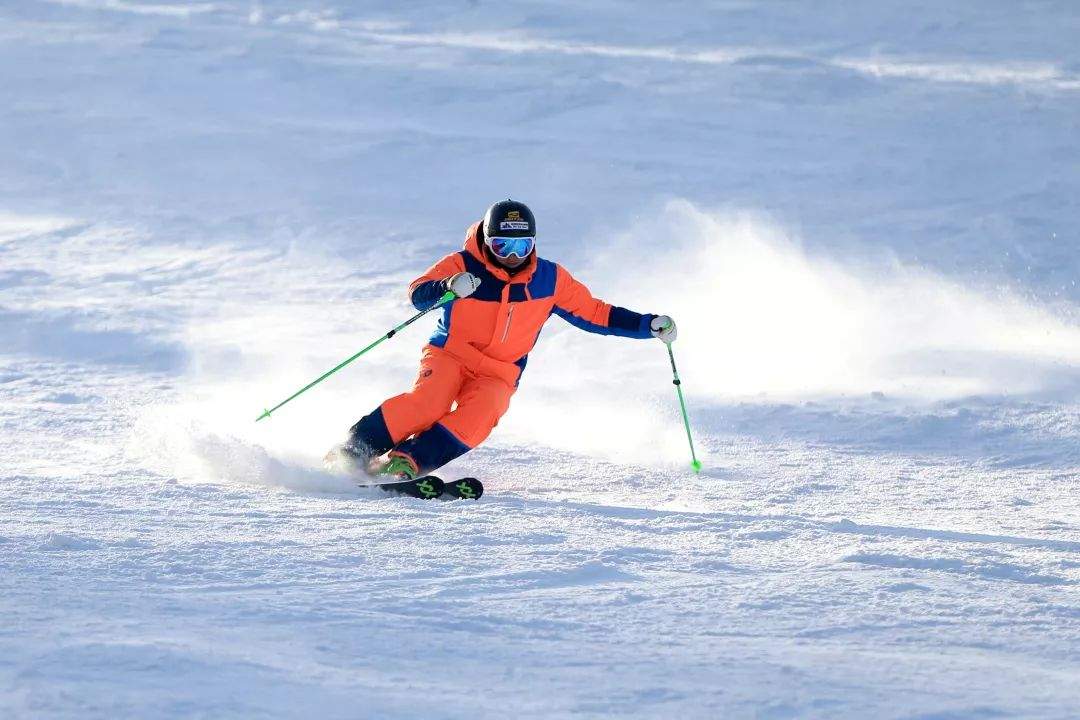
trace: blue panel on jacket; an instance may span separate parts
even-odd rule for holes
[[[515,384],[516,388],[520,383],[521,378],[528,361],[528,356],[527,354],[513,363],[518,367],[520,371],[518,378]]]
[[[643,339],[651,337],[649,325],[654,315],[643,315],[618,306],[613,306],[610,313],[608,324],[613,330],[618,330],[624,336]]]
[[[604,326],[590,322],[580,317],[566,311],[556,306],[552,312],[576,327],[596,334],[611,335],[630,338],[645,339],[651,337],[649,329],[649,323],[654,315],[638,315],[639,321],[639,326],[633,328],[612,326]],[[624,310],[624,312],[633,315],[637,314]]]
[[[509,302],[523,302],[528,299],[525,290],[527,285],[520,283],[510,284]]]
[[[587,320],[555,306],[551,312],[574,326],[592,333],[608,335],[613,333],[609,328],[587,321]]]
[[[455,300],[444,305],[435,330],[429,341],[431,345],[441,348],[445,346],[448,338],[448,334],[451,321],[451,316],[453,308],[457,301]]]
[[[532,299],[537,299],[550,297],[554,295],[557,276],[557,267],[555,263],[544,259],[538,258],[536,268],[533,276],[528,285],[528,291]]]
[[[409,299],[417,310],[426,310],[435,305],[445,292],[446,290],[441,279],[424,282],[418,285],[412,292]]]

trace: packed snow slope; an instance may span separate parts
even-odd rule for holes
[[[274,1],[0,1],[0,716],[7,718],[220,717],[1077,718],[1080,701],[1080,10],[1074,2],[552,3]],[[260,424],[258,413],[411,315],[405,284],[450,250],[489,203],[510,195],[528,202],[539,216],[540,248],[613,303],[678,319],[677,355],[705,471],[693,476],[662,345],[586,335],[555,318],[543,332],[510,412],[486,445],[445,470],[482,476],[489,491],[479,503],[428,503],[367,492],[321,470],[320,456],[381,399],[410,385],[430,321],[419,323]]]

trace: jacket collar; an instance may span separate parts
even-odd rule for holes
[[[525,266],[512,276],[503,268],[490,261],[484,252],[480,244],[479,236],[481,232],[481,222],[476,222],[467,229],[464,250],[484,265],[485,269],[498,279],[508,283],[529,283],[537,267],[537,254],[535,247]]]

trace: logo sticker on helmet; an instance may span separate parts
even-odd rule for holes
[[[499,225],[501,230],[529,230],[529,223],[526,221],[501,221]]]

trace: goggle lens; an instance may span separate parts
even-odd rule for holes
[[[488,246],[496,256],[505,259],[511,256],[515,256],[519,258],[524,258],[532,252],[534,245],[535,237],[492,237],[488,239]]]

